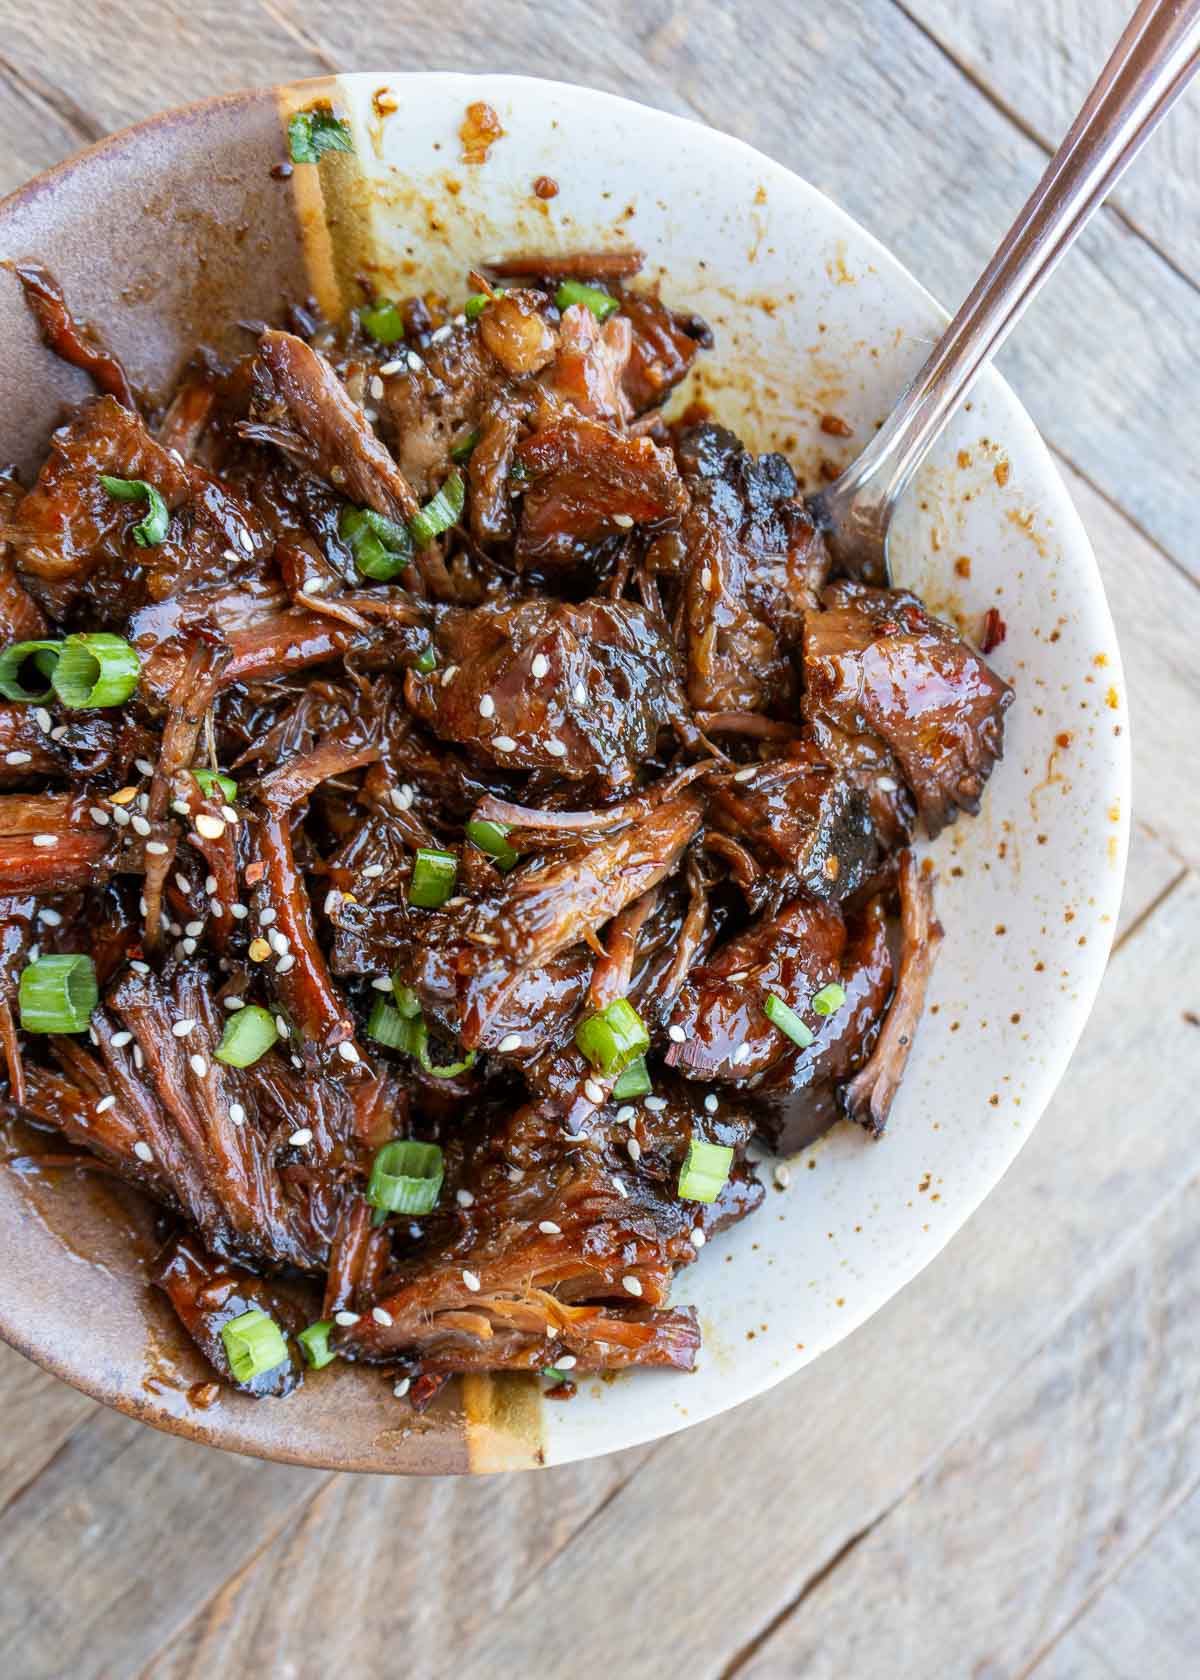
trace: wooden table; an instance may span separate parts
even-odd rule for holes
[[[512,1479],[411,1483],[339,1476],[230,1458],[135,1426],[0,1349],[0,1643],[10,1675],[174,1679],[246,1672],[293,1680],[359,1671],[376,1675],[803,1676],[1174,1680],[1200,1672],[1200,1400],[1200,880],[1200,684],[1200,545],[1198,105],[1187,101],[1024,324],[1002,362],[1057,455],[1100,556],[1126,662],[1134,720],[1136,826],[1120,937],[1096,1012],[1057,1099],[1010,1175],[939,1260],[851,1340],[763,1399],[680,1437],[595,1462]],[[109,131],[161,107],[229,88],[363,66],[522,70],[590,83],[694,116],[744,137],[815,181],[882,238],[947,303],[961,296],[1033,180],[1120,27],[1132,0],[862,0],[832,4],[647,0],[428,8],[403,0],[376,7],[283,0],[0,0],[0,186],[8,187]]]

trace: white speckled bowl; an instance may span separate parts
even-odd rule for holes
[[[714,1242],[676,1284],[676,1299],[698,1305],[705,1339],[695,1376],[640,1373],[606,1383],[584,1380],[573,1404],[538,1404],[535,1390],[478,1392],[437,1426],[465,1438],[465,1463],[431,1451],[428,1436],[407,1437],[370,1375],[337,1371],[338,1396],[312,1382],[270,1423],[250,1401],[223,1402],[219,1420],[185,1409],[178,1397],[130,1400],[127,1372],[99,1379],[74,1355],[46,1359],[71,1380],[160,1424],[235,1448],[319,1463],[402,1471],[556,1463],[632,1445],[721,1412],[793,1373],[854,1329],[930,1261],[998,1181],[1043,1111],[1075,1045],[1100,982],[1118,910],[1128,833],[1129,751],[1126,704],[1114,631],[1089,543],[1044,444],[1006,384],[989,373],[931,458],[903,508],[893,547],[899,581],[974,632],[987,608],[998,607],[1008,631],[992,662],[1016,687],[1004,754],[977,820],[964,820],[931,848],[940,878],[938,906],[947,936],[906,1081],[882,1143],[844,1124],[794,1163],[789,1189],[770,1192],[761,1214]],[[597,92],[516,77],[353,75],[276,91],[280,112],[325,96],[352,121],[362,172],[330,170],[297,170],[293,186],[315,289],[334,308],[347,261],[373,270],[383,289],[459,289],[472,261],[515,251],[637,244],[669,301],[707,317],[718,341],[702,372],[704,399],[756,448],[781,447],[812,484],[822,461],[855,453],[924,355],[944,316],[889,253],[811,186],[741,143],[697,125]],[[484,164],[464,165],[457,135],[467,103],[484,99],[506,130]],[[0,1318],[9,1336],[38,1355],[37,1332],[0,1288]],[[826,436],[819,423],[830,412],[850,423],[852,438]],[[559,183],[553,200],[537,199],[531,184],[545,174]],[[864,166],[887,135],[860,137]]]

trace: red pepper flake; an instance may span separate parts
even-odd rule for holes
[[[1008,627],[997,609],[993,606],[985,613],[980,643],[980,647],[983,654],[987,655],[1005,640]]]

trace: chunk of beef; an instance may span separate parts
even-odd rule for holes
[[[788,652],[800,642],[805,609],[813,604],[829,567],[823,543],[807,512],[789,464],[780,455],[751,456],[730,431],[706,423],[682,433],[676,453],[691,502],[680,528],[689,560],[684,614],[688,655],[688,693],[693,706],[714,711],[754,711],[787,709],[793,701],[795,684]]]
[[[579,303],[564,310],[561,327],[561,344],[557,357],[541,381],[544,390],[560,403],[571,405],[580,415],[622,426],[632,412],[622,386],[634,342],[630,321],[622,314],[613,316],[602,326],[588,306]]]
[[[622,292],[620,319],[627,320],[632,330],[630,351],[622,376],[623,392],[635,415],[661,405],[687,375],[699,350],[712,345],[712,335],[705,323],[696,316],[684,316],[668,308],[654,293]]]
[[[45,638],[47,626],[45,615],[18,578],[13,550],[5,535],[12,523],[14,512],[25,493],[13,469],[2,469],[0,473],[0,637],[6,642]]]
[[[432,672],[409,671],[405,692],[411,710],[441,738],[467,745],[482,760],[509,769],[544,768],[575,779],[599,773],[618,783],[629,780],[635,767],[653,753],[660,729],[684,715],[673,650],[661,629],[645,610],[631,603],[590,600],[576,605],[544,598],[446,612],[434,634],[440,662]]]
[[[785,757],[710,778],[710,816],[717,827],[735,838],[743,838],[768,868],[782,874],[781,887],[794,883],[790,897],[800,888],[817,897],[836,902],[853,894],[878,865],[880,855],[866,796],[835,768],[811,759]]]
[[[671,1026],[683,1032],[683,1042],[671,1041],[665,1061],[689,1078],[743,1083],[777,1065],[788,1056],[793,1043],[766,1015],[764,1005],[771,995],[780,999],[815,1033],[822,1020],[810,1004],[817,991],[839,979],[847,932],[838,910],[819,902],[800,898],[774,919],[761,919],[716,949],[703,965],[692,970],[671,1016]]]
[[[50,894],[94,883],[104,877],[114,864],[113,835],[95,824],[89,816],[89,800],[85,795],[47,794],[11,794],[0,796],[0,894]]]
[[[292,1338],[305,1322],[295,1305],[247,1271],[214,1258],[194,1236],[179,1235],[168,1244],[156,1262],[153,1275],[155,1284],[166,1294],[185,1329],[214,1370],[233,1387],[256,1398],[286,1396],[303,1382],[303,1361]],[[252,1309],[264,1312],[284,1329],[288,1355],[283,1362],[242,1382],[234,1377],[221,1333],[221,1328]]]
[[[90,377],[99,392],[108,394],[132,412],[137,413],[137,405],[132,386],[118,358],[102,344],[94,330],[77,323],[68,307],[63,291],[52,275],[41,265],[31,262],[12,265],[46,346],[64,361],[79,368]]]
[[[532,480],[523,497],[516,555],[521,566],[574,564],[588,559],[601,543],[637,525],[651,525],[680,517],[688,503],[673,456],[646,437],[632,437],[598,421],[566,413],[543,426],[518,447],[517,456]]]
[[[874,733],[894,752],[930,835],[934,835],[962,809],[976,812],[984,785],[1003,749],[1003,718],[1013,692],[952,628],[929,615],[915,597],[905,591],[874,589],[846,581],[830,585],[822,594],[822,610],[805,614],[804,640],[805,708],[811,717],[822,718],[850,734]]]

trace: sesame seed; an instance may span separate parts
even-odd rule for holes
[[[130,1031],[119,1031],[113,1035],[110,1042],[113,1048],[120,1048],[129,1044],[132,1040],[133,1036]]]
[[[888,792],[894,792],[898,791],[898,783],[890,776],[882,775],[876,778],[876,785],[881,791]]]
[[[602,1105],[606,1100],[606,1094],[601,1086],[591,1078],[584,1081],[584,1093],[588,1100],[596,1105]]]
[[[384,874],[384,866],[377,863],[368,866],[364,868],[363,873],[364,878],[369,879],[376,879],[380,877]]]
[[[702,588],[706,591],[711,590],[712,580],[712,573],[710,568],[704,567],[700,574],[700,581]]]
[[[137,758],[134,765],[143,776],[153,776],[155,766],[149,761],[144,758]]]
[[[274,1018],[275,1027],[280,1037],[286,1038],[290,1036],[288,1023],[284,1017],[280,1014],[276,1014]]]
[[[576,1356],[568,1354],[559,1358],[556,1363],[558,1369],[563,1370],[569,1370],[574,1368],[577,1364],[577,1360]]]
[[[269,926],[277,920],[277,913],[274,908],[268,907],[260,911],[258,915],[259,924],[264,927]]]
[[[225,913],[225,907],[221,901],[212,897],[209,901],[209,907],[211,915],[215,918],[222,918]]]
[[[310,1128],[300,1128],[290,1135],[288,1139],[289,1144],[296,1147],[302,1147],[310,1143],[313,1135]]]
[[[522,1039],[518,1033],[509,1033],[502,1038],[497,1046],[497,1052],[502,1054],[514,1052],[522,1047]]]
[[[206,812],[200,812],[195,819],[195,826],[199,835],[205,839],[216,840],[221,838],[225,831],[225,823],[221,818]]]
[[[334,1314],[335,1323],[342,1327],[350,1327],[356,1324],[360,1321],[360,1315],[352,1311],[344,1310]]]
[[[134,1044],[132,1052],[135,1066],[139,1071],[143,1069],[145,1064],[145,1057],[140,1045]]]
[[[461,327],[467,325],[467,319],[464,313],[460,312],[453,317],[453,322],[454,326]]]
[[[516,750],[517,743],[512,737],[505,735],[501,735],[493,738],[492,745],[496,750],[506,753]]]
[[[176,799],[171,802],[171,809],[178,814],[185,816],[190,816],[190,807],[187,801],[180,799]]]
[[[49,713],[44,707],[40,707],[35,710],[34,715],[35,720],[43,733],[49,733],[52,727],[52,721]]]
[[[49,731],[49,738],[53,741],[60,742],[66,739],[68,734],[67,726],[60,725],[53,728]]]
[[[465,1189],[460,1189],[456,1191],[456,1200],[459,1206],[465,1208],[472,1206],[475,1200],[473,1193]]]
[[[406,1376],[397,1382],[393,1387],[393,1395],[398,1398],[402,1398],[406,1396],[411,1386],[411,1379]]]
[[[58,842],[57,836],[50,834],[39,833],[32,836],[32,842],[35,847],[44,848],[51,848],[57,846]]]
[[[153,1153],[149,1145],[142,1140],[137,1140],[133,1146],[133,1153],[141,1160],[148,1163],[153,1161]]]
[[[218,882],[215,875],[210,874],[206,876],[204,884],[204,889],[207,894],[212,895],[216,893],[218,889]]]
[[[117,1098],[113,1095],[107,1095],[96,1104],[95,1113],[100,1114],[106,1112],[114,1106]]]
[[[642,1152],[641,1147],[638,1141],[635,1137],[630,1137],[626,1146],[629,1155],[632,1161],[637,1162],[640,1160]]]
[[[371,1315],[374,1321],[385,1327],[390,1327],[393,1323],[392,1315],[383,1308],[377,1306],[372,1308]]]
[[[786,1163],[780,1163],[775,1167],[773,1176],[775,1184],[781,1189],[787,1188],[791,1181],[791,1171]]]
[[[612,1176],[611,1181],[614,1188],[622,1199],[628,1199],[629,1193],[627,1188],[622,1180],[616,1176]]]
[[[32,761],[32,755],[26,751],[14,750],[6,753],[5,758],[6,763],[13,766],[26,764]]]
[[[230,915],[236,920],[241,920],[246,919],[249,913],[247,907],[239,903],[234,903],[229,906]]]
[[[548,674],[549,668],[549,662],[545,655],[540,652],[534,656],[531,665],[531,674],[535,679],[540,680]]]
[[[391,979],[386,976],[378,976],[373,979],[371,983],[374,989],[386,993],[391,992],[393,988]]]
[[[672,1024],[668,1029],[668,1036],[673,1042],[681,1044],[686,1041],[686,1034],[684,1030],[676,1024]]]
[[[622,529],[631,529],[634,524],[634,520],[632,516],[625,514],[618,514],[613,516],[613,523]]]
[[[222,553],[222,557],[229,562],[236,565],[240,563],[240,557],[233,548],[226,548]]]
[[[236,1125],[240,1125],[244,1123],[246,1117],[243,1105],[237,1102],[230,1103],[228,1114],[231,1122]]]
[[[343,894],[337,889],[330,889],[327,893],[323,905],[324,912],[329,915],[342,904]]]
[[[355,1045],[349,1040],[345,1040],[336,1047],[340,1057],[351,1064],[357,1063],[360,1059],[359,1053]]]
[[[195,1053],[189,1057],[189,1065],[194,1074],[200,1078],[204,1078],[208,1072],[208,1064],[202,1055]]]
[[[388,361],[380,367],[379,372],[382,376],[392,376],[400,371],[405,364],[402,358]]]
[[[223,817],[226,823],[230,826],[236,827],[240,821],[239,813],[231,806],[223,803],[220,809]]]
[[[187,1037],[195,1029],[196,1021],[188,1019],[181,1019],[173,1023],[171,1031],[176,1038],[182,1039]]]
[[[458,673],[460,667],[456,664],[451,664],[446,667],[441,676],[441,685],[443,688],[448,686]]]
[[[751,1050],[749,1043],[743,1043],[738,1047],[733,1056],[732,1060],[735,1065],[742,1065],[750,1058]]]
[[[268,942],[272,949],[279,955],[287,954],[290,946],[290,942],[287,936],[278,930],[272,930],[268,935]]]
[[[377,401],[383,397],[385,388],[382,379],[377,375],[371,377],[368,387],[370,396]]]
[[[60,925],[63,919],[59,912],[49,907],[44,907],[38,911],[38,919],[46,925],[52,927]]]
[[[195,937],[202,934],[204,927],[204,921],[193,920],[187,923],[184,930],[187,935]]]
[[[430,340],[431,344],[437,344],[445,341],[452,333],[452,326],[447,323],[436,329],[430,336]]]
[[[636,1297],[641,1297],[643,1293],[643,1287],[641,1282],[636,1276],[629,1274],[622,1277],[622,1285],[626,1292]]]
[[[667,1106],[667,1099],[663,1097],[651,1095],[644,1098],[644,1105],[647,1110],[656,1113],[665,1110]]]
[[[616,1113],[615,1119],[618,1124],[628,1124],[635,1118],[635,1108],[631,1105],[626,1104],[621,1106]]]
[[[123,828],[129,826],[130,822],[130,817],[128,813],[122,809],[118,808],[113,810],[112,814],[112,819],[118,826]]]
[[[410,809],[413,803],[413,789],[405,783],[400,788],[390,790],[390,798],[394,808],[402,812]]]
[[[704,1230],[700,1227],[695,1227],[689,1234],[689,1240],[694,1248],[698,1250],[704,1247],[706,1240],[706,1236]]]
[[[561,1227],[553,1221],[545,1220],[539,1222],[538,1228],[541,1233],[553,1235],[561,1234]]]
[[[194,954],[197,948],[197,942],[195,938],[191,936],[187,936],[180,941],[180,948],[183,954],[189,956]]]
[[[147,854],[158,856],[165,855],[169,852],[169,847],[166,843],[159,841],[148,841],[144,848]]]
[[[279,957],[275,965],[275,973],[282,975],[288,973],[295,966],[296,960],[295,956],[289,952]]]
[[[567,748],[563,742],[556,737],[548,737],[545,743],[545,749],[552,756],[556,758],[566,757]]]
[[[301,1058],[295,1055],[291,1055],[289,1058],[290,1062],[294,1069],[301,1070],[303,1066]]]
[[[413,351],[409,351],[406,357],[407,365],[410,371],[414,372],[419,372],[423,370],[425,365],[421,357]]]
[[[177,872],[174,877],[174,882],[179,891],[183,894],[190,894],[191,888],[191,884],[187,878],[181,873]]]
[[[223,1005],[227,1010],[234,1011],[239,1010],[245,1007],[245,1000],[242,996],[226,996],[223,1000]]]
[[[109,814],[98,807],[92,807],[89,811],[90,818],[97,826],[104,827],[108,826],[110,819]]]
[[[131,960],[129,965],[132,970],[141,975],[146,975],[150,973],[149,965],[142,961],[138,960]]]
[[[710,1093],[704,1097],[704,1108],[710,1114],[715,1114],[719,1106],[719,1100],[715,1094]]]
[[[474,1273],[467,1270],[462,1270],[462,1280],[467,1289],[473,1292],[478,1292],[481,1286],[478,1276]]]
[[[151,825],[141,813],[132,815],[131,822],[134,832],[140,836],[145,837],[151,833]]]
[[[245,554],[251,558],[254,554],[254,544],[248,531],[243,527],[238,527],[235,534],[237,541]]]
[[[757,774],[758,765],[750,765],[738,770],[734,775],[733,780],[739,783],[744,783],[752,779]]]
[[[484,693],[480,698],[478,704],[479,715],[486,719],[492,717],[495,712],[495,703],[493,698],[490,693]]]
[[[587,692],[585,684],[580,680],[575,685],[572,691],[572,696],[575,703],[581,706],[585,704],[587,699]]]

